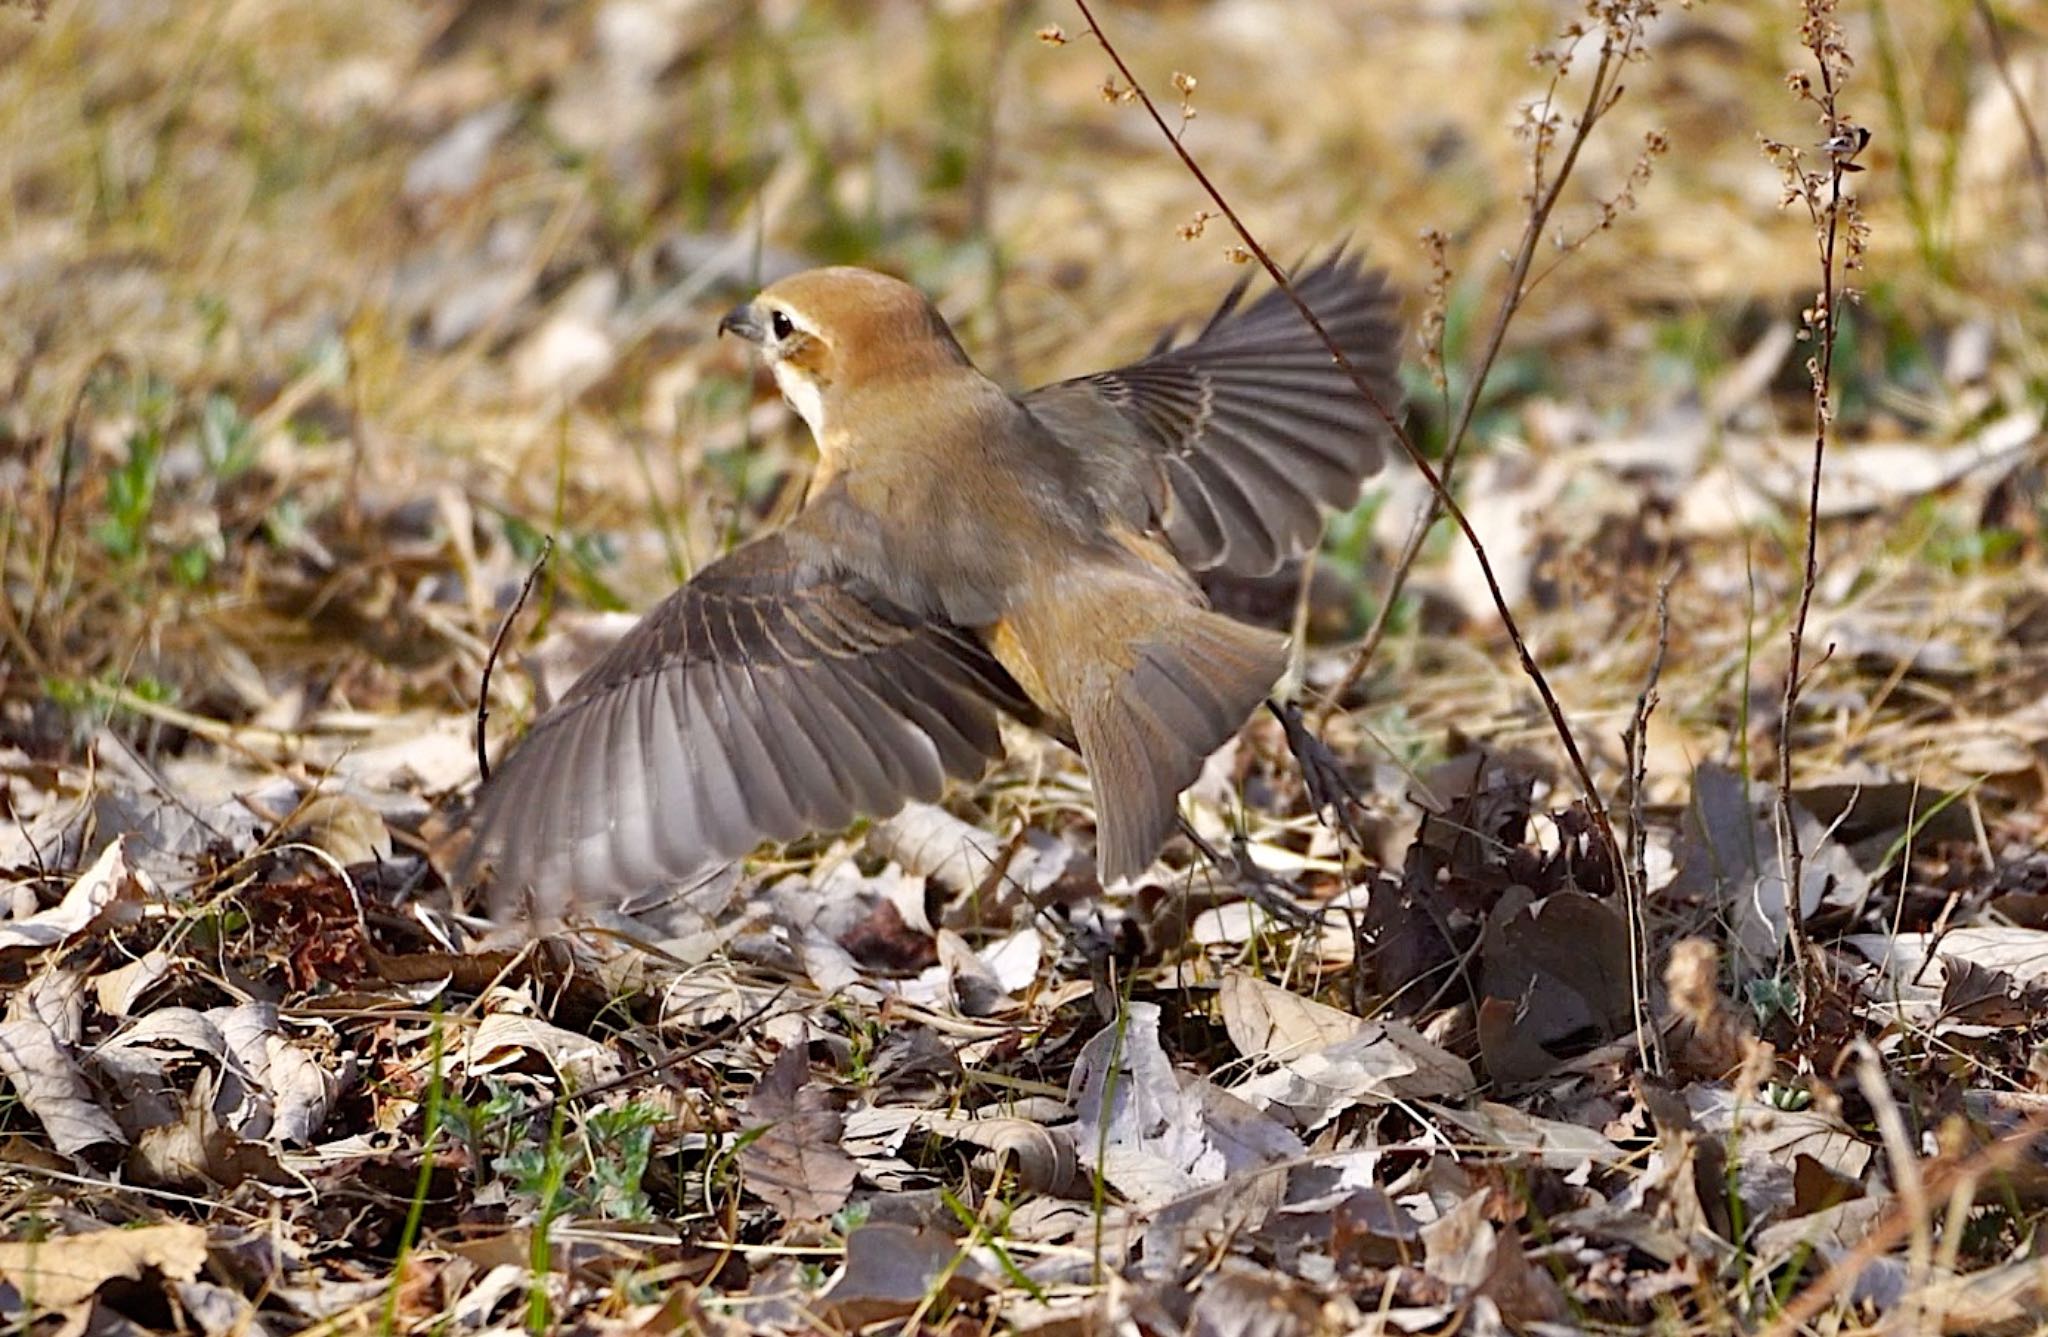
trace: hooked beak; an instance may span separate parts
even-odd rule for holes
[[[750,343],[759,344],[763,341],[765,332],[762,326],[756,319],[751,304],[743,303],[726,313],[718,322],[717,333],[722,336],[730,332]]]

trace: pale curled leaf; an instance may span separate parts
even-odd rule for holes
[[[595,1039],[534,1018],[511,1012],[493,1012],[481,1021],[460,1053],[460,1067],[475,1077],[514,1066],[530,1055],[539,1055],[578,1086],[594,1085],[617,1077],[621,1062],[610,1049]]]
[[[1239,972],[1224,977],[1218,996],[1226,1030],[1239,1053],[1250,1059],[1283,1062],[1300,1054],[1322,1049],[1360,1034],[1368,1024],[1362,1019],[1341,1010],[1292,993],[1259,978]]]
[[[959,819],[936,805],[916,802],[906,804],[896,815],[873,824],[868,833],[869,845],[914,876],[931,878],[956,891],[975,891],[994,871],[1004,842],[992,834]]]
[[[131,1229],[110,1229],[31,1242],[0,1243],[0,1274],[29,1304],[44,1312],[68,1312],[96,1294],[103,1285],[116,1280],[140,1280],[150,1270],[176,1282],[195,1279],[207,1256],[207,1233],[198,1225],[175,1223]]]
[[[334,1097],[334,1081],[313,1056],[283,1033],[274,1004],[251,1002],[210,1013],[228,1047],[267,1099],[268,1109],[260,1125],[240,1128],[243,1135],[294,1144],[307,1143],[324,1123]]]
[[[1138,1208],[1161,1208],[1243,1172],[1303,1153],[1299,1139],[1255,1106],[1197,1076],[1181,1080],[1159,1040],[1160,1009],[1155,1003],[1131,1003],[1123,1022],[1112,1022],[1085,1044],[1070,1081],[1070,1102],[1078,1114],[1072,1142],[1081,1165],[1095,1169]]]
[[[302,841],[324,851],[344,866],[391,859],[392,839],[382,815],[358,797],[344,793],[322,793],[306,801],[299,809],[294,823],[286,834],[288,839]]]
[[[7,1000],[4,1019],[35,1018],[49,1025],[63,1044],[76,1045],[84,1035],[86,984],[84,977],[75,971],[64,968],[53,960],[47,963]]]
[[[1070,1075],[1069,1101],[1078,1113],[1074,1137],[1077,1156],[1139,1207],[1160,1206],[1202,1185],[1193,1170],[1208,1148],[1202,1132],[1198,1101],[1186,1098],[1159,1040],[1160,1011],[1156,1004],[1137,1001],[1085,1044]]]
[[[1068,1134],[1028,1119],[998,1116],[967,1119],[932,1114],[919,1122],[931,1132],[986,1149],[996,1160],[1009,1162],[1019,1182],[1030,1191],[1060,1194],[1070,1191],[1078,1180],[1075,1150]]]
[[[1743,1159],[1755,1159],[1789,1167],[1798,1153],[1809,1155],[1836,1175],[1851,1181],[1859,1181],[1871,1164],[1872,1149],[1838,1118],[1816,1109],[1781,1110],[1753,1098],[1745,1099],[1730,1088],[1700,1084],[1687,1090],[1685,1104],[1701,1130],[1731,1137],[1731,1149]]]
[[[1912,1001],[1937,1001],[1947,981],[1946,957],[1984,969],[2005,973],[2021,986],[2048,983],[2048,931],[2007,925],[1988,924],[1959,927],[1939,936],[1926,933],[1852,934],[1842,941],[1878,968],[1883,980],[1879,992]],[[1930,950],[1936,955],[1933,962],[1926,961]]]
[[[1283,1109],[1298,1127],[1314,1129],[1356,1103],[1462,1095],[1476,1084],[1469,1065],[1403,1022],[1363,1020],[1246,975],[1225,980],[1222,991],[1225,1023],[1234,1043],[1247,1058],[1275,1062],[1274,1070],[1255,1075],[1230,1090],[1260,1109]]]
[[[152,986],[169,974],[174,964],[170,954],[160,949],[151,949],[139,957],[93,978],[92,982],[100,1009],[110,1016],[125,1018],[131,1014],[136,1004]]]
[[[87,931],[120,900],[140,898],[141,887],[127,860],[124,840],[118,837],[109,843],[90,867],[75,880],[57,905],[23,919],[0,923],[0,950],[43,948],[63,943]]]
[[[25,1108],[42,1124],[54,1147],[62,1154],[75,1156],[98,1145],[126,1145],[127,1139],[117,1122],[101,1107],[90,1085],[47,1023],[35,1017],[0,1022],[0,1073],[6,1076]]]
[[[1531,1156],[1550,1169],[1569,1172],[1589,1162],[1603,1166],[1620,1164],[1627,1157],[1621,1148],[1594,1129],[1532,1115],[1500,1102],[1481,1101],[1471,1110],[1433,1104],[1429,1107],[1442,1119],[1464,1129],[1477,1147],[1486,1151],[1504,1151]]]

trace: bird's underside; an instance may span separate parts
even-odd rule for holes
[[[1283,638],[1208,611],[1187,571],[1265,574],[1320,540],[1324,506],[1349,506],[1383,457],[1384,424],[1280,291],[1242,304],[1242,284],[1195,339],[1116,370],[1052,385],[1004,403],[1038,448],[1069,452],[1081,497],[1060,513],[1097,516],[1104,532],[1085,541],[1044,542],[992,600],[993,621],[968,625],[946,618],[948,603],[847,535],[888,525],[890,516],[846,517],[847,487],[712,564],[650,613],[573,686],[496,769],[478,799],[470,862],[492,864],[495,906],[556,916],[578,900],[607,901],[694,875],[757,847],[937,798],[948,779],[977,777],[1001,750],[998,715],[1006,714],[1078,745],[1094,780],[1098,811],[1097,864],[1106,881],[1142,873],[1172,830],[1177,794],[1270,690],[1286,662]],[[1383,276],[1337,255],[1296,279],[1295,287],[1388,408],[1397,404],[1398,329]]]

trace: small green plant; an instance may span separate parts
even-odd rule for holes
[[[1776,1016],[1796,1017],[1799,1009],[1799,991],[1796,981],[1779,976],[1767,976],[1748,981],[1746,997],[1760,1027],[1765,1026]]]
[[[215,393],[208,396],[201,410],[197,439],[201,455],[216,480],[229,483],[243,474],[255,463],[257,442],[253,427],[227,395]]]
[[[616,1108],[592,1112],[585,1126],[585,1138],[591,1161],[593,1190],[588,1195],[591,1206],[602,1216],[611,1219],[649,1220],[653,1212],[642,1185],[653,1143],[654,1130],[664,1119],[663,1111],[650,1104],[632,1102]]]
[[[177,691],[164,681],[146,674],[124,680],[112,669],[90,678],[45,677],[41,683],[43,694],[50,703],[76,717],[77,726],[88,731],[113,719],[117,712],[132,709],[135,701],[157,704],[174,704],[177,699]]]
[[[195,543],[179,549],[171,555],[170,570],[173,577],[178,583],[189,588],[198,588],[204,584],[213,567],[214,555],[207,544]]]
[[[397,1248],[391,1284],[386,1293],[380,1328],[382,1333],[389,1334],[397,1330],[401,1278],[418,1237],[437,1159],[437,1149],[447,1107],[446,1103],[444,1031],[437,1010],[431,1030],[431,1045],[428,1087],[422,1107],[423,1125],[418,1173]]]
[[[856,1085],[864,1085],[872,1080],[874,1060],[887,1034],[886,1029],[874,1015],[848,1008],[840,1012],[839,1016],[846,1029],[848,1053],[843,1074],[848,1081]]]
[[[1780,1111],[1793,1112],[1804,1110],[1812,1104],[1812,1092],[1804,1087],[1777,1082],[1769,1082],[1763,1089],[1762,1096],[1765,1103]]]
[[[862,1202],[850,1202],[832,1215],[830,1222],[834,1230],[842,1237],[849,1235],[870,1220],[872,1206],[870,1202]]]
[[[586,1214],[612,1219],[649,1220],[654,1212],[642,1185],[652,1153],[654,1131],[667,1116],[658,1107],[638,1101],[590,1113],[577,1140],[552,1134],[547,1144],[504,1145],[489,1161],[493,1171],[508,1181],[515,1196],[537,1200],[545,1215]],[[482,1105],[467,1106],[450,1120],[479,1153],[484,1150],[478,1130],[500,1122],[517,1108],[517,1096],[500,1087]],[[580,1158],[588,1167],[588,1175],[571,1182],[566,1175],[567,1161]]]
[[[468,1150],[472,1163],[478,1165],[487,1163],[493,1154],[505,1154],[511,1150],[509,1134],[513,1126],[508,1119],[520,1108],[520,1094],[499,1079],[488,1079],[485,1097],[479,1101],[466,1101],[452,1094],[444,1096],[443,1120]],[[494,1144],[486,1144],[494,1136]]]
[[[125,458],[107,477],[105,499],[106,515],[92,530],[94,538],[110,555],[122,559],[134,558],[142,551],[156,495],[158,470],[163,446],[163,429],[160,417],[148,411],[124,442]]]

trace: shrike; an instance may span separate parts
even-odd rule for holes
[[[1014,395],[978,371],[933,305],[914,287],[875,272],[841,266],[779,280],[718,324],[760,349],[784,397],[809,426],[820,456],[801,509],[786,525],[735,548],[655,608],[545,714],[490,778],[476,806],[472,860],[494,863],[496,903],[556,915],[579,899],[617,899],[781,841],[939,797],[948,777],[977,777],[1000,751],[999,712],[1077,747],[1093,779],[1097,867],[1105,883],[1145,872],[1174,827],[1178,794],[1269,693],[1286,665],[1286,638],[1211,611],[1190,572],[1269,573],[1319,542],[1326,507],[1350,507],[1384,458],[1387,427],[1284,294],[1273,289],[1247,305],[1240,282],[1196,337],[1123,367]],[[1292,283],[1385,406],[1398,404],[1399,325],[1384,274],[1335,254]]]

